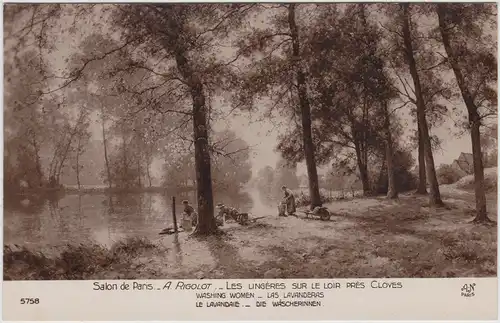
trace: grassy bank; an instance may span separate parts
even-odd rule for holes
[[[285,218],[276,217],[274,208],[255,215],[268,217],[246,227],[230,224],[223,228],[227,234],[221,237],[212,237],[199,240],[182,233],[177,236],[159,236],[157,240],[127,239],[108,248],[99,245],[69,246],[44,254],[38,251],[12,247],[4,247],[4,279],[83,279],[228,278],[258,278],[397,277],[475,277],[496,276],[497,230],[495,225],[476,225],[469,222],[473,218],[474,198],[472,193],[453,186],[443,186],[442,193],[447,207],[438,209],[427,208],[427,198],[404,194],[397,202],[375,197],[338,201],[325,205],[336,215],[329,221],[291,217]],[[496,193],[488,193],[488,205],[491,218],[496,221]]]
[[[159,251],[159,247],[151,242],[147,240],[139,238],[131,238],[115,243],[110,249],[97,244],[89,245],[68,245],[61,248],[63,250],[54,250],[50,256],[38,251],[29,250],[25,247],[11,246],[4,246],[4,280],[16,280],[20,279],[31,280],[69,280],[90,279],[103,272],[116,270],[120,272],[128,267],[130,267],[134,257],[150,252]]]

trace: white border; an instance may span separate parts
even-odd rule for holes
[[[50,0],[44,1],[24,1],[4,1],[5,4],[12,3],[72,3],[73,1],[55,1]],[[198,1],[186,0],[184,1],[167,1],[172,3],[177,2],[191,3],[210,2],[226,2],[224,1]],[[2,197],[2,208],[0,212],[2,221],[3,224],[3,185],[1,185],[0,190]],[[0,179],[3,183],[3,157],[0,161],[1,168],[0,173]],[[356,321],[351,320],[347,321],[334,321],[337,322],[386,322],[384,321]],[[343,1],[299,1],[294,2],[345,2]],[[79,3],[87,3],[98,2],[96,1],[90,1],[82,0],[73,2]],[[3,6],[1,7],[2,14],[0,19],[2,22],[2,36],[3,34]],[[0,116],[2,132],[3,135],[3,112]],[[130,1],[125,1],[131,3],[139,3],[147,1],[134,0]],[[378,2],[376,1],[369,1],[356,0],[348,2]],[[498,259],[500,255],[500,251],[497,247],[497,268],[498,266]],[[3,40],[0,45],[2,58],[3,58]],[[0,267],[2,269],[0,274],[3,282],[3,263]],[[108,3],[118,3],[123,1],[105,1]],[[453,322],[451,321],[425,321],[428,322]],[[164,1],[152,0],[146,2],[166,2]],[[0,236],[3,242],[3,230],[1,230]],[[497,278],[497,290],[500,289],[500,285]],[[271,2],[290,2],[283,0],[273,1]],[[255,2],[253,1],[230,1],[233,2]],[[495,1],[480,1],[482,2],[499,3]],[[498,50],[497,48],[497,55],[500,48],[500,46],[497,41]],[[2,94],[3,92],[3,76],[1,81],[2,87]],[[3,292],[0,297],[3,305]],[[4,144],[2,139],[1,146],[3,151]],[[481,321],[475,320],[475,322],[492,322],[490,321]],[[433,2],[448,2],[446,1],[438,0]],[[456,2],[472,2],[470,1],[460,1],[453,1]],[[3,63],[0,68],[3,74]],[[404,321],[407,322],[423,322],[421,321]],[[34,321],[17,321],[20,322],[36,322]],[[452,321],[455,322],[471,322],[469,321]],[[423,2],[421,1],[413,1],[411,0],[407,2]],[[69,322],[82,322],[80,321],[66,321]],[[260,321],[246,321],[249,322],[262,322]],[[95,321],[98,322],[110,322],[108,321]],[[2,96],[2,108],[3,106],[3,94]],[[397,1],[386,1],[389,2],[399,2]],[[208,322],[218,322],[216,321],[205,321]],[[3,257],[3,247],[1,252]],[[151,321],[154,322],[163,322],[161,321]],[[498,301],[498,293],[497,295],[497,303]],[[279,321],[283,323],[287,321]],[[3,312],[3,306],[2,307],[2,314]],[[430,2],[429,0],[424,2]]]

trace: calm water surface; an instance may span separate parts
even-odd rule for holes
[[[67,244],[96,242],[108,246],[118,240],[128,237],[145,237],[153,240],[159,238],[158,232],[172,224],[172,198],[158,193],[144,193],[140,194],[128,194],[111,196],[94,194],[90,195],[66,195],[58,200],[34,202],[28,198],[15,207],[5,207],[4,212],[4,244],[15,244],[35,248],[59,246]],[[232,200],[225,198],[223,202],[239,207],[243,211],[248,212],[251,207],[251,201],[247,199]],[[181,201],[184,197],[177,197],[176,212],[179,216],[182,211]],[[190,201],[194,201],[194,197],[190,197]]]

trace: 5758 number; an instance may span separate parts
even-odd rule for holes
[[[26,305],[30,305],[39,304],[39,298],[21,298],[20,300],[20,304]]]

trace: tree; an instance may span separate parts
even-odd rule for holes
[[[227,196],[235,196],[240,193],[246,184],[250,181],[252,174],[251,169],[249,145],[243,140],[236,135],[233,131],[226,130],[213,133],[213,142],[210,146],[211,153],[214,164],[213,180],[214,184],[214,191]]]
[[[43,80],[43,74],[35,51],[25,51],[15,60],[11,58],[12,64],[5,64],[4,112],[5,128],[4,133],[6,145],[6,151],[10,156],[10,164],[14,169],[4,173],[13,175],[17,183],[11,183],[18,186],[21,179],[26,182],[30,188],[37,188],[45,184],[45,176],[41,159],[41,154],[43,147],[47,142],[50,128],[45,127],[46,115],[54,116],[53,109],[47,109],[58,103],[50,98],[43,100],[35,100],[36,94],[45,84]],[[17,173],[15,177],[12,172]]]
[[[111,174],[116,188],[128,190],[127,189],[140,187],[140,183],[141,171],[137,164],[140,159],[139,155],[137,153],[137,144],[130,124],[124,121],[115,123],[114,128],[114,132],[116,143],[109,158]]]
[[[369,21],[365,4],[345,5],[345,10],[340,14],[335,6],[326,6],[318,16],[309,39],[310,54],[308,62],[310,71],[311,95],[314,108],[313,114],[316,154],[320,162],[326,162],[334,156],[338,157],[341,151],[352,150],[353,154],[347,153],[344,160],[348,160],[354,156],[365,195],[371,194],[370,176],[368,164],[374,149],[386,135],[387,131],[381,136],[379,132],[388,123],[377,121],[381,103],[390,99],[394,94],[389,85],[380,51],[381,34],[377,26]],[[295,138],[296,132],[282,138],[281,149],[286,155],[301,154]]]
[[[81,186],[80,179],[80,173],[83,167],[80,162],[80,157],[85,151],[86,146],[88,143],[91,135],[87,128],[89,127],[88,112],[84,109],[82,109],[78,118],[78,119],[82,121],[77,124],[76,142],[77,141],[75,149],[75,163],[74,168],[76,175],[78,190]]]
[[[272,103],[268,116],[272,116],[276,111],[293,120],[298,116],[301,122],[296,126],[302,140],[301,146],[304,151],[303,155],[306,162],[311,200],[311,208],[321,205],[313,134],[312,129],[311,110],[306,71],[307,64],[304,59],[306,49],[304,44],[305,38],[304,33],[300,33],[297,15],[297,4],[281,4],[279,5],[266,7],[266,14],[273,16],[271,25],[264,29],[254,29],[239,42],[240,52],[248,57],[252,57],[257,60],[247,66],[247,73],[243,75],[236,103],[241,106],[251,109],[256,98],[269,98]],[[258,55],[262,55],[260,59],[256,59]]]
[[[210,152],[213,162],[213,176],[214,192],[230,197],[238,195],[249,181],[251,177],[251,168],[248,144],[236,135],[233,131],[226,130],[224,131],[216,132],[212,135],[213,141],[210,145]],[[173,192],[181,192],[190,190],[190,186],[195,184],[196,179],[193,166],[194,162],[194,156],[193,152],[190,148],[192,141],[185,141],[180,156],[175,155],[170,157],[167,163],[164,164],[164,184],[168,191]]]
[[[109,160],[108,149],[108,143],[106,133],[106,117],[105,113],[104,106],[101,102],[100,104],[101,126],[101,130],[103,146],[104,158],[105,162],[106,178],[105,183],[106,181],[110,190],[113,186],[113,178],[111,172],[111,168]]]
[[[295,16],[296,14],[296,4],[288,4],[288,20],[292,45],[292,63],[296,73],[296,79],[298,90],[299,103],[301,115],[303,144],[309,182],[309,191],[311,202],[311,209],[322,205],[319,189],[318,177],[316,165],[315,152],[312,134],[311,107],[310,106],[307,90],[307,81],[301,57],[299,35],[299,29],[297,25]]]
[[[64,91],[71,96],[72,102],[85,106],[89,112],[95,111],[99,117],[101,131],[104,166],[104,171],[100,174],[110,190],[114,185],[112,174],[110,159],[110,142],[112,139],[110,135],[110,131],[113,127],[114,115],[119,114],[128,98],[126,95],[114,96],[111,90],[115,87],[113,81],[108,77],[107,72],[110,68],[115,66],[116,62],[125,62],[126,54],[112,49],[120,46],[117,42],[109,37],[96,33],[92,33],[82,39],[77,51],[69,57],[67,69],[71,71],[76,75],[74,79],[70,79],[71,83],[67,84],[63,84],[63,88],[59,91]],[[87,9],[92,13],[92,8]],[[82,88],[86,90],[81,91]]]
[[[67,116],[63,116],[62,121],[62,125],[57,123],[52,125],[57,130],[54,134],[54,142],[56,142],[55,148],[53,151],[53,156],[49,168],[49,186],[54,187],[59,187],[61,177],[69,157],[73,154],[73,152],[81,147],[81,139],[89,125],[88,122],[88,113],[84,107],[81,107],[73,126],[70,122],[71,117]],[[56,140],[57,136],[59,136],[61,140]]]
[[[24,29],[30,35],[40,31],[40,43],[50,44],[50,33],[46,33],[49,21],[61,27],[60,17],[69,18],[79,18],[82,10],[94,26],[103,25],[102,31],[112,30],[109,35],[120,39],[118,44],[81,56],[78,67],[71,67],[69,72],[61,77],[51,77],[60,81],[56,87],[38,93],[44,95],[59,91],[78,81],[92,64],[114,56],[120,58],[113,60],[115,67],[112,71],[117,92],[133,94],[126,99],[134,99],[137,107],[154,110],[162,114],[182,115],[192,122],[192,133],[194,138],[199,220],[195,235],[213,234],[218,231],[214,218],[211,161],[209,149],[209,111],[207,95],[230,83],[232,78],[231,65],[238,57],[228,60],[216,53],[217,47],[228,38],[234,26],[238,26],[249,9],[256,5],[224,4],[210,4],[199,6],[172,4],[137,5],[106,5],[102,6],[88,5],[69,7],[63,5],[53,6],[40,6],[30,5],[14,8],[9,11],[8,22],[14,22],[16,17],[22,16],[23,20],[27,25]],[[127,82],[127,76],[139,70],[145,72],[149,78],[131,86]],[[30,17],[35,17],[36,25],[30,24]],[[76,32],[74,28],[68,28],[69,32]],[[111,179],[108,171],[108,181],[111,186]],[[190,109],[186,109],[186,104],[191,105]],[[181,120],[181,124],[185,125],[185,120]]]
[[[430,188],[429,203],[434,206],[442,206],[443,204],[440,194],[434,162],[431,143],[428,128],[428,124],[426,118],[426,108],[421,84],[416,61],[414,57],[412,40],[410,14],[410,4],[401,4],[402,22],[402,28],[404,47],[404,52],[410,73],[412,77],[416,99],[418,124],[420,128],[421,139],[423,140],[424,151],[425,155],[425,165],[427,177],[429,181]]]
[[[191,185],[195,184],[194,159],[192,154],[186,153],[181,157],[176,157],[168,162],[164,163],[164,168],[163,185],[167,190],[170,194],[181,193],[191,190]]]
[[[232,28],[241,21],[244,11],[248,9],[248,5],[230,4],[214,4],[199,6],[169,4],[136,6],[131,4],[114,11],[113,23],[125,31],[122,38],[125,43],[132,42],[150,57],[169,58],[176,68],[166,65],[166,73],[158,73],[148,66],[148,60],[137,59],[128,67],[150,70],[164,81],[161,85],[180,88],[189,96],[192,107],[190,113],[177,108],[173,112],[189,115],[192,119],[194,144],[197,193],[199,220],[194,235],[212,234],[218,231],[214,217],[214,208],[212,184],[212,170],[209,143],[209,109],[207,103],[207,91],[214,88],[216,83],[224,83],[224,73],[228,72],[229,63],[220,60],[214,53],[215,47],[220,39],[228,36]]]
[[[410,103],[410,114],[415,117],[417,126],[415,140],[418,147],[419,183],[416,194],[427,194],[426,154],[424,147],[425,135],[421,124],[418,120],[421,111],[417,106],[416,90],[414,86],[413,75],[408,65],[407,44],[412,45],[412,53],[419,79],[420,88],[419,93],[420,99],[424,104],[429,137],[433,148],[439,144],[437,136],[432,136],[431,132],[432,128],[437,127],[443,122],[448,110],[443,100],[450,101],[453,95],[450,84],[443,80],[442,73],[446,62],[435,50],[436,44],[432,40],[429,29],[426,25],[422,27],[412,23],[412,19],[426,19],[424,5],[412,5],[406,16],[398,4],[382,5],[388,19],[386,23],[381,25],[385,33],[386,49],[385,61],[391,69],[394,90],[398,92],[403,100]],[[411,42],[405,42],[404,23],[405,19],[408,20],[408,32]]]
[[[495,56],[485,44],[479,23],[493,16],[493,7],[488,5],[466,4],[440,4],[436,6],[439,22],[439,28],[446,53],[467,109],[470,129],[474,164],[474,172],[476,207],[476,216],[473,222],[491,222],[487,215],[483,163],[481,149],[481,137],[480,128],[483,119],[489,116],[496,115],[496,109],[497,95],[495,90],[497,78],[497,61]]]
[[[394,157],[393,140],[391,132],[390,112],[389,111],[388,105],[385,101],[382,105],[384,117],[384,128],[386,132],[385,141],[385,148],[386,160],[388,179],[388,186],[387,197],[390,199],[394,199],[398,197],[398,191],[396,185],[396,180],[394,166]]]
[[[407,192],[416,188],[416,179],[410,170],[414,165],[414,160],[411,153],[411,150],[406,147],[399,142],[395,140],[393,153],[394,169],[393,168],[396,190],[399,192]],[[389,190],[387,163],[382,160],[382,162],[374,163],[374,166],[380,165],[380,176],[375,189],[378,194],[387,194]]]

